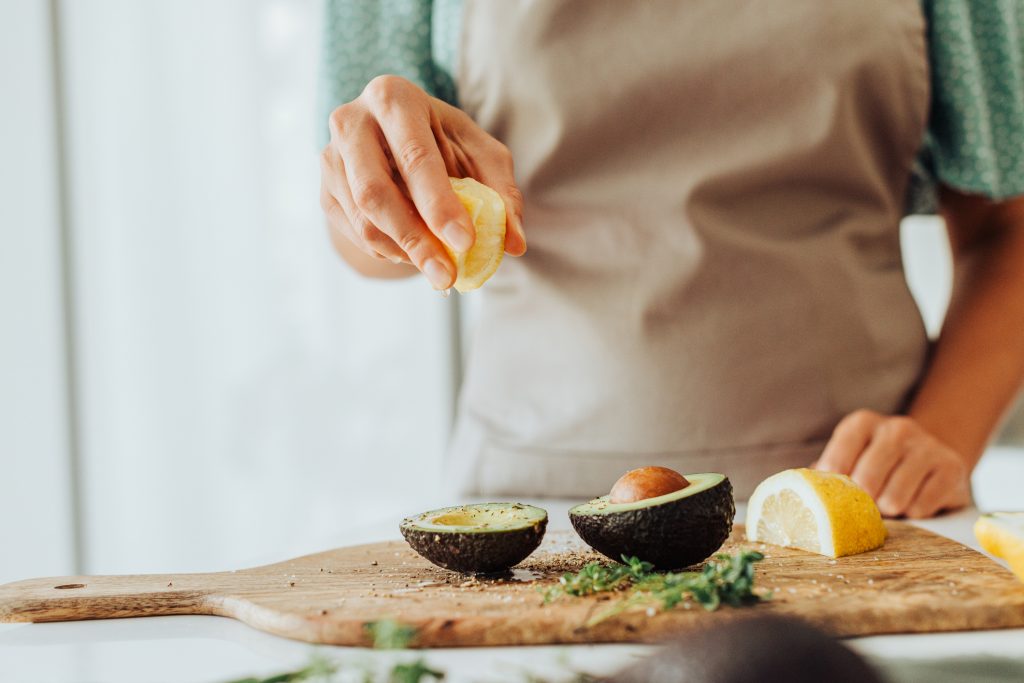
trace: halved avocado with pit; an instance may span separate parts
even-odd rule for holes
[[[546,530],[547,512],[540,508],[519,503],[481,503],[444,508],[426,512],[404,519],[399,526],[402,534],[413,549],[432,563],[443,568],[465,573],[491,573],[505,571],[522,561],[539,546]]]
[[[612,503],[606,495],[571,508],[569,514],[572,525],[580,536],[597,551],[616,561],[621,561],[622,556],[635,556],[665,570],[690,566],[705,560],[721,547],[731,532],[735,511],[731,482],[724,475],[715,473],[683,475],[690,485],[671,493],[630,503]]]

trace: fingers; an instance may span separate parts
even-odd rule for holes
[[[909,452],[896,462],[883,489],[879,495],[875,496],[880,512],[886,517],[895,517],[907,514],[910,504],[918,498],[924,484],[932,472],[926,457],[915,452]]]
[[[476,165],[477,176],[481,182],[497,191],[502,198],[506,208],[506,228],[505,251],[513,256],[520,256],[525,253],[527,246],[522,220],[523,210],[523,197],[515,181],[512,156],[507,147],[496,140],[487,136],[489,151]]]
[[[456,251],[467,251],[474,243],[475,231],[467,213],[451,187],[445,162],[434,136],[432,125],[435,115],[424,93],[404,80],[396,77],[378,77],[369,84],[363,94],[376,118],[397,167],[419,214],[434,235],[441,238]]]
[[[945,507],[945,501],[944,478],[939,471],[930,471],[927,476],[914,500],[908,507],[905,515],[912,518],[925,518],[932,517]]]
[[[970,504],[970,468],[961,455],[943,443],[909,416],[885,416],[862,409],[841,420],[815,468],[849,474],[853,480],[875,499],[881,513],[886,516],[930,517],[942,510]]]
[[[333,151],[326,151],[321,155],[322,175],[321,206],[328,218],[329,224],[343,235],[362,251],[374,257],[385,258],[396,263],[409,262],[407,256],[390,237],[378,229],[356,206],[349,189],[342,162]]]
[[[359,235],[368,241],[374,231],[385,233],[437,289],[445,289],[451,286],[455,276],[454,267],[443,246],[422,221],[416,209],[391,177],[388,161],[377,135],[347,136],[339,144],[344,162],[346,185],[353,211],[358,212],[368,224],[367,233]],[[340,201],[346,207],[346,200],[343,196]]]
[[[875,427],[885,419],[880,414],[867,410],[858,410],[844,418],[836,427],[815,467],[820,470],[835,472],[848,475],[852,473],[855,463],[871,440]]]
[[[969,471],[962,462],[954,459],[958,456],[952,456],[944,462],[937,462],[923,483],[914,499],[907,507],[905,513],[910,518],[925,518],[934,516],[944,510],[956,509],[970,504],[971,500]]]
[[[878,499],[885,488],[890,475],[907,452],[915,434],[913,423],[908,417],[893,417],[876,424],[871,434],[870,442],[856,462],[850,475],[852,479],[868,492],[873,498]]]
[[[350,104],[337,109],[331,118],[332,140],[330,147],[335,153],[323,155],[331,167],[322,172],[331,193],[348,217],[356,244],[368,247],[394,261],[409,261],[419,269],[436,289],[448,289],[455,279],[455,267],[440,241],[426,226],[410,200],[398,185],[392,175],[391,163],[384,149],[384,137],[374,118],[364,107]]]

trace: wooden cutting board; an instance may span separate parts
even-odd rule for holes
[[[654,641],[678,632],[745,615],[761,613],[787,614],[804,619],[841,636],[1024,627],[1024,585],[998,564],[963,545],[907,524],[890,522],[890,538],[881,550],[835,560],[803,552],[744,542],[742,526],[738,525],[723,551],[754,547],[768,555],[757,567],[757,585],[773,590],[772,601],[745,608],[723,608],[711,614],[696,606],[652,614],[642,611],[622,614],[589,628],[585,622],[619,597],[565,598],[544,606],[540,592],[565,572],[598,558],[571,532],[550,533],[541,548],[504,579],[473,579],[434,567],[400,541],[342,548],[263,567],[223,573],[166,575],[71,577],[28,580],[0,586],[0,622],[36,622],[181,614],[205,614],[231,617],[270,633],[310,642],[343,645],[370,645],[364,624],[388,617],[417,627],[416,647],[479,646],[555,643]]]

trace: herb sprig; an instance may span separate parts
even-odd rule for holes
[[[548,589],[545,593],[545,602],[550,602],[563,594],[578,597],[604,592],[620,590],[643,580],[653,573],[653,565],[633,557],[623,556],[623,564],[602,564],[598,562],[591,562],[576,573],[566,573],[559,579],[559,584]]]
[[[422,683],[426,681],[442,681],[445,676],[445,672],[430,668],[422,658],[398,662],[385,672],[378,672],[369,661],[332,661],[319,657],[314,657],[307,666],[301,669],[261,678],[254,677],[236,680],[229,683],[296,683],[318,680],[327,683],[357,680],[367,683],[381,682],[392,683]],[[372,639],[374,649],[406,649],[415,638],[417,631],[415,627],[390,619],[383,619],[367,623],[363,626]]]
[[[338,664],[317,656],[313,656],[308,665],[298,670],[272,675],[268,677],[251,677],[235,680],[228,683],[297,683],[316,680],[329,681],[339,670]]]
[[[762,553],[755,551],[742,551],[733,555],[718,554],[698,572],[657,572],[651,564],[634,557],[623,556],[623,564],[589,563],[576,573],[566,573],[560,579],[558,584],[546,590],[544,595],[546,604],[563,596],[580,597],[604,592],[629,591],[629,595],[614,606],[588,621],[588,627],[635,607],[656,607],[666,611],[691,598],[706,610],[714,611],[724,604],[735,607],[752,604],[771,596],[754,592],[755,564],[764,558]]]
[[[390,619],[382,619],[377,621],[368,622],[364,624],[364,628],[371,637],[374,649],[407,649],[418,632],[415,627]]]

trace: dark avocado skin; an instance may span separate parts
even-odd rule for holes
[[[607,679],[606,683],[759,683],[784,681],[790,683],[882,683],[882,677],[862,658],[826,633],[800,620],[775,616],[761,616],[706,624],[701,628],[690,629],[678,638],[666,641],[656,654],[641,659]],[[959,679],[953,674],[948,678],[935,668],[932,678],[940,680],[970,680],[969,675]],[[922,669],[915,680],[931,680]],[[894,674],[903,667],[887,668]]]
[[[547,524],[546,517],[533,526],[511,531],[464,533],[427,531],[413,528],[402,528],[403,535],[413,549],[432,563],[443,568],[464,573],[493,573],[506,571],[526,558],[541,544]]]
[[[726,478],[720,483],[704,491],[660,505],[601,515],[570,514],[571,523],[581,538],[597,551],[620,563],[623,556],[635,556],[663,570],[678,569],[696,564],[711,556],[725,541],[731,532],[735,511],[731,482]]]

